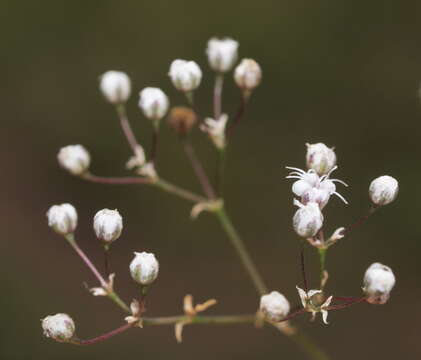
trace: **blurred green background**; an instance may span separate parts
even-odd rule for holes
[[[199,302],[214,296],[220,302],[208,314],[248,313],[255,310],[259,301],[232,248],[213,217],[204,213],[196,222],[189,219],[190,204],[147,187],[96,185],[80,181],[58,168],[55,156],[60,146],[81,142],[91,151],[93,172],[102,175],[125,175],[124,165],[130,154],[111,106],[98,94],[98,75],[109,69],[126,71],[132,77],[134,92],[128,106],[133,127],[142,144],[149,148],[151,127],[137,109],[137,92],[145,86],[160,86],[169,94],[173,105],[185,103],[183,97],[172,88],[166,72],[173,58],[195,59],[204,71],[203,84],[197,94],[198,104],[204,114],[210,114],[213,75],[208,69],[204,50],[209,37],[229,35],[240,42],[240,57],[254,57],[263,67],[264,78],[229,149],[226,184],[227,206],[270,288],[282,291],[294,304],[298,302],[295,285],[300,284],[299,241],[291,229],[292,205],[291,181],[284,180],[286,165],[304,167],[305,142],[322,142],[336,147],[340,168],[335,175],[352,185],[339,191],[350,201],[349,207],[334,198],[326,209],[328,232],[354,221],[368,209],[367,189],[372,178],[388,173],[400,180],[401,191],[397,201],[375,214],[365,226],[355,231],[330,251],[327,266],[331,276],[327,290],[337,295],[359,295],[365,269],[376,260],[393,267],[398,280],[389,303],[384,306],[363,305],[330,314],[330,326],[309,322],[306,315],[294,321],[328,350],[333,359],[415,359],[421,357],[420,326],[420,195],[419,140],[421,111],[417,94],[421,75],[421,3],[417,1],[276,0],[244,1],[1,1],[2,124],[0,160],[3,165],[1,213],[2,237],[1,243],[0,359],[197,359],[306,358],[289,340],[268,328],[259,331],[248,325],[221,327],[187,327],[182,345],[176,344],[172,327],[153,327],[133,331],[96,346],[80,348],[43,339],[39,319],[50,313],[67,312],[76,320],[79,337],[89,338],[120,325],[122,313],[105,299],[93,298],[82,284],[95,285],[95,280],[64,241],[47,227],[45,213],[52,203],[71,202],[78,208],[80,219],[77,235],[81,245],[100,266],[103,257],[90,225],[95,212],[103,207],[118,208],[124,217],[124,236],[113,246],[112,263],[117,275],[117,288],[128,301],[137,293],[127,269],[134,250],[155,251],[161,263],[160,277],[150,296],[147,313],[151,316],[180,314],[184,294],[192,293]],[[159,172],[166,178],[196,191],[200,191],[175,135],[164,125],[159,152]],[[194,141],[210,173],[215,172],[216,156],[209,142],[196,131]],[[224,110],[231,113],[236,109],[239,94],[229,75],[224,98]],[[313,249],[307,249],[310,284],[317,285],[318,265]]]

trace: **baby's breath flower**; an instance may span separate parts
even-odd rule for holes
[[[141,252],[142,253],[135,252],[135,257],[130,264],[130,272],[133,279],[140,284],[145,285],[149,285],[153,283],[158,276],[159,268],[159,264],[154,254],[153,253]]]
[[[299,207],[295,214],[293,218],[293,227],[298,235],[305,238],[309,238],[315,236],[322,227],[324,218],[317,203],[311,202],[305,205],[294,199],[294,204]]]
[[[200,68],[196,62],[177,59],[172,62],[170,67],[169,74],[172,82],[176,89],[185,92],[189,92],[195,90],[200,84],[202,76],[202,72]]]
[[[88,170],[90,163],[90,155],[88,151],[81,145],[69,145],[60,149],[57,158],[60,166],[69,172],[73,175],[80,175],[84,173]]]
[[[390,176],[385,175],[377,178],[371,182],[369,189],[369,195],[372,202],[376,205],[381,206],[386,205],[390,203],[395,200],[398,194],[399,189],[399,185],[397,180]]]
[[[108,71],[102,75],[100,79],[100,89],[104,96],[110,103],[115,104],[119,104],[123,103],[127,101],[130,95],[131,91],[131,84],[130,79],[126,73],[118,71]]]
[[[260,300],[260,309],[267,319],[274,322],[278,322],[284,318],[289,313],[290,309],[290,305],[288,301],[285,296],[275,290],[270,293],[262,296]]]
[[[66,235],[70,234],[74,232],[77,226],[78,217],[76,210],[73,205],[66,203],[63,204],[51,206],[49,210],[47,211],[48,225],[52,228],[58,233],[62,235]]]
[[[390,296],[390,293],[393,288],[395,284],[395,277],[391,268],[387,266],[380,263],[373,263],[367,270],[364,277],[364,285],[363,289],[367,296],[367,301],[372,304],[383,304],[387,302]]]
[[[333,148],[329,148],[323,143],[318,143],[314,144],[307,144],[307,152],[306,156],[307,166],[308,169],[313,169],[320,176],[329,173],[336,164],[336,155]]]
[[[322,290],[309,290],[307,293],[302,289],[297,286],[297,289],[303,306],[306,311],[311,312],[314,320],[316,313],[321,312],[322,314],[323,322],[327,325],[328,308],[334,296],[330,296],[326,300]]]
[[[45,336],[53,339],[59,342],[66,342],[72,339],[75,332],[75,326],[74,322],[70,316],[66,314],[62,313],[57,314],[48,316],[41,320],[43,332]]]
[[[212,69],[217,72],[222,73],[229,71],[233,66],[237,60],[238,54],[238,49],[239,43],[231,38],[217,39],[219,38],[212,38],[208,41],[208,45],[206,51],[208,58],[209,63]]]
[[[244,90],[249,91],[253,90],[259,85],[261,81],[262,73],[261,69],[259,65],[255,60],[251,59],[242,59],[241,63],[235,68],[234,75],[234,79],[238,87]]]
[[[158,88],[148,87],[143,89],[140,93],[139,106],[143,112],[146,117],[157,123],[164,117],[168,110],[169,106],[169,102],[168,98],[162,90]]]
[[[98,211],[94,217],[93,226],[97,238],[107,244],[111,243],[120,237],[123,227],[123,220],[121,216],[117,210],[103,209]]]

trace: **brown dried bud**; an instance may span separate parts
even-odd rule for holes
[[[177,134],[184,136],[190,131],[197,121],[197,117],[194,111],[188,107],[184,107],[180,106],[181,107],[173,107],[170,112],[168,116],[168,122],[169,126],[175,130]]]

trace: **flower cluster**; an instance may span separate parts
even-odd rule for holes
[[[125,166],[134,173],[131,177],[111,178],[96,176],[90,172],[91,156],[82,145],[68,145],[59,150],[57,157],[60,166],[71,174],[95,183],[116,184],[147,184],[193,203],[191,216],[194,220],[203,210],[215,215],[237,252],[259,295],[260,302],[251,315],[205,316],[198,315],[217,303],[214,298],[193,306],[193,295],[184,296],[183,315],[157,318],[144,317],[146,298],[160,271],[160,266],[155,254],[143,251],[134,253],[134,257],[128,266],[128,271],[138,288],[138,293],[130,304],[123,301],[115,290],[115,274],[109,269],[109,257],[112,244],[122,237],[123,229],[123,218],[118,210],[101,209],[93,216],[93,230],[104,255],[104,276],[81,249],[75,235],[78,223],[78,214],[74,206],[68,203],[51,206],[47,213],[48,225],[64,238],[100,283],[90,289],[91,295],[107,297],[126,312],[123,326],[91,340],[81,340],[75,336],[75,323],[69,315],[62,313],[46,317],[41,321],[44,335],[57,341],[83,345],[96,343],[134,327],[142,327],[149,324],[174,324],[177,342],[182,342],[183,327],[190,324],[247,322],[259,324],[265,321],[277,327],[286,335],[290,335],[296,330],[289,325],[289,320],[300,314],[309,313],[313,321],[319,312],[326,325],[329,311],[342,309],[361,302],[373,304],[386,304],[396,281],[391,268],[376,262],[366,270],[363,280],[363,294],[357,297],[325,296],[325,288],[329,275],[325,267],[327,249],[350,232],[355,225],[338,228],[329,238],[325,238],[323,226],[325,219],[323,212],[333,195],[348,205],[347,200],[338,192],[337,185],[348,186],[344,181],[332,177],[332,173],[338,168],[336,151],[322,143],[307,144],[306,169],[287,167],[290,171],[287,178],[295,180],[292,186],[293,202],[298,208],[293,216],[293,228],[300,238],[317,249],[320,260],[320,286],[308,289],[304,261],[304,246],[301,253],[301,264],[303,275],[303,288],[297,286],[299,302],[295,307],[282,292],[268,291],[241,238],[228,216],[222,191],[225,150],[229,143],[229,137],[243,115],[251,94],[260,84],[262,77],[261,67],[254,59],[244,58],[237,64],[239,43],[231,38],[213,38],[208,41],[206,52],[209,65],[214,74],[213,113],[202,117],[195,101],[196,92],[202,83],[204,75],[198,63],[190,60],[176,59],[171,62],[167,73],[170,81],[176,90],[182,93],[187,104],[171,107],[168,95],[160,88],[147,86],[139,91],[138,108],[153,128],[150,152],[146,152],[131,128],[125,106],[132,94],[132,81],[126,73],[119,71],[107,71],[100,77],[99,88],[103,96],[115,109],[122,129],[132,152]],[[203,195],[199,195],[163,179],[158,171],[157,158],[159,132],[163,118],[176,133],[203,191]],[[209,177],[194,150],[190,137],[196,125],[216,150],[219,164],[214,182]],[[377,209],[394,201],[398,193],[398,181],[390,176],[380,176],[369,185],[369,197],[371,201],[370,215]],[[228,115],[222,108],[222,95],[225,76],[231,70],[240,95],[240,102],[236,113]]]

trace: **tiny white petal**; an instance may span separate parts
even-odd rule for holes
[[[297,286],[296,287],[298,291],[299,295],[299,296],[301,300],[301,302],[304,308],[306,308],[307,304],[307,300],[308,298],[306,292],[302,289]]]

